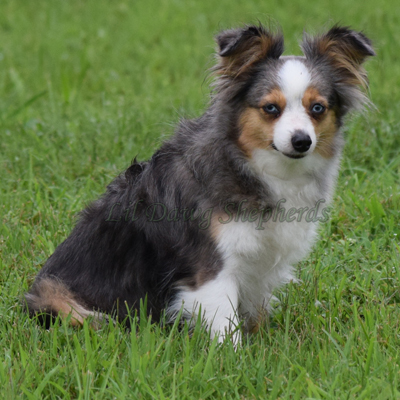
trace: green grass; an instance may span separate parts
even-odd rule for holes
[[[207,0],[66,1],[17,0],[0,2],[0,159],[1,170],[0,283],[0,397],[7,399],[104,399],[268,398],[273,399],[400,399],[400,291],[400,138],[399,134],[400,94],[400,16],[396,0],[377,3],[371,0],[351,2],[345,0],[309,2]],[[259,20],[281,25],[286,37],[287,53],[300,53],[297,44],[304,27],[314,33],[336,21],[366,31],[376,44],[378,56],[368,64],[371,97],[378,109],[350,119],[346,129],[347,143],[330,221],[321,228],[321,238],[311,255],[297,267],[301,284],[290,284],[276,294],[282,301],[266,325],[235,352],[230,342],[218,347],[198,324],[192,337],[175,327],[163,329],[142,318],[138,330],[127,331],[111,324],[95,332],[85,324],[80,330],[57,324],[47,332],[26,317],[17,303],[46,259],[71,230],[78,211],[104,191],[105,185],[135,157],[146,160],[173,128],[180,116],[199,116],[207,105],[208,89],[205,70],[212,65],[213,36],[219,29]]]

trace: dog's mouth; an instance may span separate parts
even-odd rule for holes
[[[272,143],[272,148],[277,151],[284,155],[285,156],[292,159],[300,159],[305,157],[307,155],[305,154],[291,154],[282,152],[278,149],[274,143]]]
[[[282,154],[289,158],[296,159],[300,159],[305,157],[307,155],[297,154],[299,155],[294,154],[290,154],[284,153],[282,151]]]

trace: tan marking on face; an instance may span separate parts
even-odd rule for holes
[[[303,96],[302,103],[308,113],[309,111],[311,106],[316,103],[321,103],[323,106],[328,107],[328,102],[326,98],[322,96],[316,88],[310,87],[305,91],[305,92]]]
[[[302,102],[303,105],[310,117],[312,123],[313,123],[317,141],[315,151],[325,158],[330,158],[335,154],[334,139],[338,130],[336,114],[334,110],[328,108],[328,102],[326,98],[320,94],[316,88],[310,87],[306,91],[303,97]],[[312,115],[310,111],[312,106],[316,103],[320,103],[327,108],[324,113],[315,118]]]
[[[269,104],[273,104],[277,106],[282,114],[286,106],[286,100],[282,92],[278,89],[274,89],[264,97],[261,101],[258,109],[251,107],[247,108],[241,115],[239,125],[240,125],[241,133],[238,140],[239,145],[247,157],[251,157],[253,150],[258,149],[272,149],[273,138],[274,134],[274,128],[276,121],[280,118],[273,115],[270,115],[263,110],[263,107]]]
[[[260,107],[262,107],[268,104],[274,104],[278,105],[282,113],[286,105],[286,99],[284,95],[280,89],[274,89],[264,97],[263,98],[260,103]]]
[[[334,139],[338,130],[336,112],[332,110],[328,110],[324,118],[315,125],[315,130],[317,138],[317,143],[315,151],[325,158],[330,158],[334,156],[335,150]]]

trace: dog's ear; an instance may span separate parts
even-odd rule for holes
[[[221,62],[217,65],[216,70],[225,75],[236,77],[242,74],[258,62],[267,58],[278,59],[283,52],[284,48],[283,36],[280,34],[273,34],[260,25],[258,26],[249,26],[242,29],[233,29],[224,31],[217,35],[216,40],[219,47],[218,54]]]
[[[368,83],[367,79],[367,75],[362,65],[366,58],[375,55],[371,41],[362,33],[354,31],[346,27],[340,27],[335,25],[326,33],[321,36],[313,37],[305,36],[301,46],[306,58],[317,62],[324,58],[336,71],[335,75],[341,84],[360,86],[366,87]]]

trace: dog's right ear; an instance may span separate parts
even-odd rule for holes
[[[248,71],[250,67],[254,65],[260,61],[268,58],[277,59],[282,55],[284,48],[283,36],[280,34],[273,34],[260,25],[258,26],[251,26],[241,29],[232,29],[221,32],[216,38],[219,49],[218,54],[220,58],[220,62],[216,69],[220,73],[227,76],[237,77]]]

